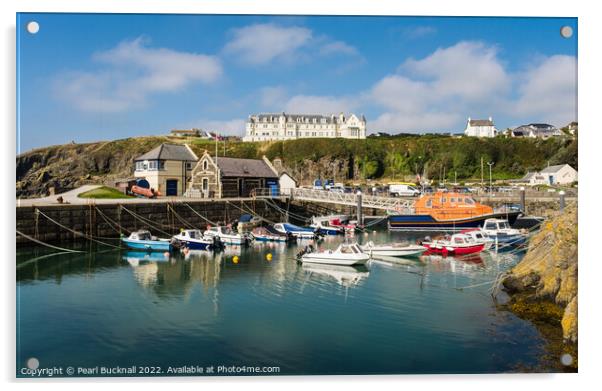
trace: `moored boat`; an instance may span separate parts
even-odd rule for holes
[[[298,254],[298,260],[304,263],[313,263],[348,266],[357,265],[364,265],[370,258],[369,254],[364,253],[357,243],[348,244],[344,243],[334,250],[329,250],[317,251],[311,246],[307,246],[303,251]]]
[[[182,230],[178,235],[174,235],[173,239],[180,243],[180,247],[188,248],[190,250],[207,250],[218,249],[222,247],[221,242],[218,236],[216,236],[209,238],[204,237],[200,230],[196,229],[189,229],[187,230]]]
[[[341,225],[336,226],[331,224],[331,219],[327,216],[325,217],[313,217],[312,222],[310,226],[312,228],[318,232],[324,235],[337,235],[345,233],[345,228]]]
[[[515,229],[510,227],[510,223],[505,219],[486,219],[483,230],[491,238],[495,241],[496,246],[500,247],[500,246],[504,247],[517,246],[524,244],[527,240],[527,235],[521,232],[521,230]]]
[[[412,244],[375,244],[371,241],[366,244],[361,246],[362,251],[372,256],[408,257],[415,256],[419,256],[427,250],[424,246]]]
[[[494,211],[491,207],[476,202],[473,198],[466,194],[450,192],[437,192],[432,194],[425,194],[414,203],[412,213],[389,213],[388,224],[390,230],[426,231],[447,230],[455,230],[459,231],[468,228],[482,227],[486,219],[494,218],[504,218],[513,223],[521,212],[516,210]]]
[[[302,239],[313,239],[317,237],[317,234],[315,230],[311,228],[301,227],[288,223],[278,223],[273,226],[276,231],[285,234],[290,234],[297,238]]]
[[[480,228],[473,228],[471,229],[466,229],[461,231],[460,233],[465,234],[471,237],[476,243],[480,243],[484,244],[484,250],[488,250],[495,244],[495,240],[489,237],[489,235],[485,231]]]
[[[150,231],[146,230],[139,230],[131,233],[127,238],[123,237],[121,238],[123,243],[129,248],[137,250],[154,251],[172,251],[172,245],[169,239],[160,239],[156,237],[151,235]]]
[[[465,234],[455,234],[451,236],[446,235],[444,238],[431,240],[428,236],[421,244],[423,246],[428,250],[426,254],[441,254],[445,256],[450,255],[456,256],[461,255],[473,254],[481,252],[484,248],[484,244],[475,242],[471,237]]]
[[[257,227],[251,231],[251,236],[255,241],[264,242],[287,242],[293,239],[293,236],[290,234],[285,234],[278,232],[274,230],[271,230],[265,227]]]
[[[218,237],[220,241],[224,244],[229,245],[242,245],[247,244],[248,240],[246,235],[236,233],[228,226],[208,226],[206,231],[202,234],[209,238]]]

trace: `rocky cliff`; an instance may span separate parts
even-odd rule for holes
[[[577,204],[568,205],[563,214],[559,213],[544,224],[541,230],[531,239],[528,252],[522,260],[511,270],[510,274],[503,282],[505,289],[512,296],[510,308],[519,315],[561,326],[564,340],[571,343],[576,343],[578,339],[577,327],[578,253],[578,244]]]

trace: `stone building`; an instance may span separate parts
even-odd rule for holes
[[[191,197],[218,198],[249,197],[255,189],[270,189],[274,192],[278,192],[278,173],[266,157],[262,159],[247,159],[224,157],[212,157],[206,150],[192,171],[192,178],[188,188],[187,195]]]
[[[342,112],[337,116],[331,115],[288,114],[283,112],[278,114],[258,114],[249,116],[246,125],[246,134],[242,139],[247,142],[252,141],[289,140],[303,138],[337,138],[362,139],[366,139],[366,118],[362,115],[360,119],[354,114],[350,114],[347,118]]]

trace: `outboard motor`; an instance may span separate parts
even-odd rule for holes
[[[224,249],[224,243],[220,240],[219,236],[213,236],[213,240],[212,249],[214,251],[223,251]]]
[[[179,249],[183,248],[183,242],[177,239],[172,237],[171,241],[170,239],[170,243],[174,249]]]

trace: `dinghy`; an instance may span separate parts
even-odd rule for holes
[[[336,265],[350,266],[355,265],[364,265],[370,258],[369,254],[364,253],[357,243],[351,244],[342,244],[335,250],[316,251],[311,245],[307,247],[298,254],[298,260],[304,263],[312,263]]]
[[[372,256],[372,257],[379,256],[402,257],[415,256],[419,256],[427,250],[424,246],[412,244],[402,245],[404,244],[382,244],[376,245],[371,241],[361,247],[362,251]]]
[[[255,241],[262,242],[286,242],[290,241],[295,238],[290,234],[283,234],[279,232],[270,230],[265,227],[258,227],[253,229],[250,235]]]

